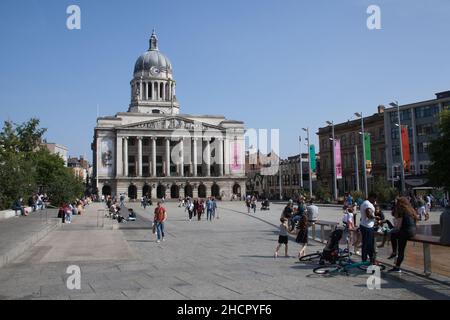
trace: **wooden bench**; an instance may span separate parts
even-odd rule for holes
[[[332,231],[337,225],[338,227],[339,223],[334,221],[317,220],[311,223],[313,224],[311,226],[312,230],[312,239],[315,240],[316,240],[316,225],[319,226],[320,226],[320,242],[324,243],[328,241],[325,238],[325,227],[328,226]]]
[[[438,236],[426,234],[416,234],[416,236],[408,241],[419,243],[422,243],[423,247],[424,270],[425,277],[426,276],[430,276],[432,272],[431,267],[431,245],[450,247],[450,245],[442,244],[440,241],[440,237]]]

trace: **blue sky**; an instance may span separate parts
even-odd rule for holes
[[[328,120],[347,121],[356,110],[368,114],[375,113],[377,106],[395,100],[405,103],[434,98],[434,93],[450,89],[450,18],[450,1],[444,0],[369,0],[308,0],[229,0],[225,1],[205,0],[131,0],[127,1],[1,0],[0,5],[0,120],[24,121],[33,116],[41,119],[43,126],[48,128],[47,140],[66,145],[74,156],[85,155],[91,158],[90,150],[98,105],[102,116],[128,110],[130,94],[129,84],[136,58],[148,48],[148,39],[153,28],[157,30],[160,50],[171,59],[177,83],[177,96],[184,114],[219,114],[233,119],[245,121],[248,128],[279,128],[283,157],[298,152],[298,137],[302,127],[309,126],[313,133]],[[66,27],[66,7],[74,3],[81,7],[82,30],[69,31]],[[366,28],[367,8],[371,3],[381,7],[382,29],[370,31]]]

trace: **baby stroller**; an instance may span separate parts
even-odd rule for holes
[[[336,228],[330,235],[330,236],[326,245],[322,252],[321,258],[319,262],[319,264],[323,264],[327,262],[334,264],[338,259],[341,255],[341,253],[339,247],[339,243],[343,235],[343,229],[339,228]]]
[[[340,259],[349,257],[348,250],[343,250],[339,248],[339,243],[343,235],[344,230],[341,228],[337,228],[331,232],[330,236],[326,245],[322,252],[318,252],[310,254],[304,256],[299,259],[301,262],[314,261],[318,261],[321,266],[327,262],[333,264],[337,262]]]

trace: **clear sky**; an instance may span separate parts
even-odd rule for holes
[[[160,50],[171,59],[177,84],[177,96],[184,114],[219,114],[233,119],[245,121],[247,128],[280,128],[281,152],[284,157],[298,152],[298,137],[302,127],[309,126],[314,134],[327,120],[346,121],[358,110],[368,114],[376,113],[376,106],[395,100],[405,103],[434,98],[434,93],[450,89],[450,0],[341,0],[245,0],[114,0],[67,1],[63,0],[1,0],[0,8],[0,121],[9,120],[21,122],[33,117],[40,117],[43,126],[48,128],[47,140],[67,145],[72,156],[85,155],[91,159],[90,146],[99,104],[101,116],[127,111],[130,97],[129,84],[136,58],[148,48],[148,39],[153,28],[157,30]],[[75,3],[81,7],[81,30],[67,30],[66,25],[66,7]],[[372,4],[380,5],[382,30],[369,30],[366,25],[367,7]]]

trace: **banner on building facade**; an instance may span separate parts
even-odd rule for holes
[[[335,139],[334,142],[335,161],[336,179],[342,179],[342,171],[341,152],[341,143],[339,139]]]
[[[371,173],[372,169],[371,150],[371,144],[370,133],[364,133],[364,142],[365,160],[366,173]]]
[[[242,171],[241,147],[240,143],[236,141],[231,141],[233,142],[230,142],[230,158],[231,170],[233,173]]]
[[[403,156],[403,164],[405,172],[409,172],[410,170],[410,150],[409,143],[408,126],[406,125],[402,125],[401,130],[401,141]]]
[[[114,170],[114,142],[113,138],[105,137],[100,140],[100,164],[98,165],[99,171],[99,175],[111,177],[109,176],[113,176]]]
[[[310,145],[310,163],[310,167],[311,171],[316,171],[316,156],[315,147],[314,145]]]

